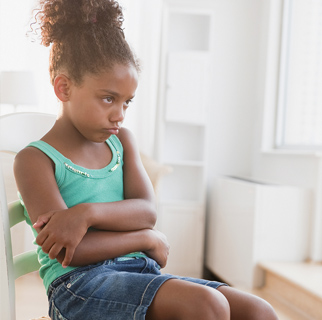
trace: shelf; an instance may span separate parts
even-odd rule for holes
[[[202,165],[204,161],[205,149],[204,142],[205,128],[202,126],[192,126],[188,124],[181,124],[172,122],[168,122],[164,124],[164,138],[162,152],[162,162],[171,164],[186,165],[190,165],[195,166]]]
[[[208,98],[210,81],[209,77],[210,55],[204,53],[202,54],[194,52],[177,52],[173,53],[169,53],[167,59],[166,91],[165,102],[165,121],[180,121],[190,123],[205,124],[207,119],[207,111],[206,113]]]
[[[172,161],[165,161],[164,164],[168,166],[183,166],[198,167],[203,168],[205,166],[205,162],[203,161],[198,161],[180,160],[176,160]]]
[[[207,134],[207,108],[209,103],[211,79],[209,70],[211,66],[213,48],[211,38],[213,13],[207,8],[201,8],[190,7],[185,4],[179,7],[169,3],[164,5],[164,12],[161,53],[161,63],[158,118],[157,116],[156,155],[158,161],[171,167],[173,171],[169,174],[162,177],[158,195],[158,228],[166,234],[171,244],[171,251],[166,272],[190,276],[201,276],[203,264],[206,194],[206,169],[207,163],[205,138]]]
[[[173,119],[169,118],[168,120],[166,117],[165,122],[174,125],[186,125],[199,127],[203,127],[205,126],[205,122],[198,121],[197,119],[188,119],[190,120],[182,119]]]
[[[179,166],[173,166],[173,172],[163,178],[160,193],[160,199],[162,199],[162,202],[172,202],[174,201],[179,202],[183,201],[202,202],[204,199],[205,190],[204,189],[205,182],[204,181],[204,167]]]
[[[169,200],[167,201],[163,201],[159,204],[164,208],[175,208],[190,209],[194,208],[199,210],[204,208],[204,204],[203,201],[199,201],[179,200]]]
[[[168,40],[168,47],[170,52],[177,51],[199,50],[200,51],[209,51],[210,23],[212,17],[208,14],[201,14],[182,12],[170,11],[169,18],[169,31],[170,29]]]

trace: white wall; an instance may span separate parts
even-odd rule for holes
[[[277,94],[277,84],[276,79],[278,75],[278,52],[279,48],[276,41],[280,35],[280,16],[282,12],[279,0],[270,0],[268,1],[263,1],[261,19],[261,42],[259,55],[258,76],[258,108],[256,114],[256,121],[254,138],[253,159],[251,175],[257,178],[278,183],[284,183],[302,187],[313,188],[316,183],[316,175],[318,168],[318,157],[311,153],[277,152],[272,149],[273,143],[275,113]]]
[[[209,124],[210,128],[209,151],[209,180],[223,174],[249,176],[261,180],[313,188],[316,183],[316,176],[318,168],[319,158],[311,154],[292,154],[267,152],[271,137],[267,137],[271,132],[264,133],[264,121],[269,114],[264,108],[269,108],[272,113],[275,107],[275,98],[266,101],[267,68],[268,50],[270,1],[246,0],[239,1],[229,0],[223,1],[212,1],[215,14],[213,71],[213,78],[211,102],[209,106]],[[269,124],[273,129],[273,123]]]
[[[208,214],[213,210],[214,180],[218,175],[226,175],[249,176],[256,180],[261,180],[269,182],[302,187],[311,189],[314,195],[312,229],[316,231],[312,238],[311,258],[322,259],[320,243],[322,243],[321,234],[321,202],[317,195],[321,189],[321,165],[320,157],[313,154],[293,154],[278,152],[271,152],[273,125],[269,120],[274,120],[275,97],[277,84],[274,76],[271,52],[271,6],[278,5],[282,1],[272,0],[245,0],[241,1],[229,0],[222,1],[217,0],[212,2],[215,13],[215,25],[214,36],[215,46],[213,64],[212,102],[209,108],[209,124],[210,128],[208,174],[209,189]],[[278,32],[278,25],[273,25]],[[307,212],[309,220],[311,212]]]
[[[257,109],[259,105],[258,100],[258,72],[261,16],[262,7],[261,1],[251,0],[236,1],[232,0],[221,1],[217,0],[214,10],[215,16],[213,69],[213,88],[209,110],[209,137],[209,182],[219,174],[242,175],[250,175],[252,170],[252,152],[254,140],[254,129]]]
[[[253,162],[251,175],[257,179],[306,188],[312,191],[312,211],[307,213],[307,218],[311,223],[311,246],[307,256],[315,261],[322,261],[322,174],[321,153],[292,151],[288,151],[276,152],[276,150],[272,150],[273,142],[273,138],[274,108],[276,107],[277,95],[277,87],[276,78],[278,67],[278,47],[276,47],[276,41],[280,34],[280,29],[281,1],[277,0],[264,1],[262,33],[264,40],[261,47],[260,74],[260,84],[259,88],[260,106],[257,116],[257,126],[255,132],[255,144],[253,150]]]

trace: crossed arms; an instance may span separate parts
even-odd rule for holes
[[[46,155],[36,148],[26,148],[17,155],[15,162],[14,169],[17,185],[23,199],[31,220],[38,233],[36,241],[49,256],[52,260],[56,258],[64,267],[69,265],[74,266],[87,265],[136,251],[142,251],[158,262],[161,267],[165,266],[170,249],[165,236],[157,230],[153,229],[156,221],[156,214],[153,189],[141,162],[139,154],[132,136],[129,131],[122,129],[119,136],[124,148],[124,192],[125,200],[107,203],[82,203],[71,208],[67,207],[61,196],[55,179],[53,162]]]

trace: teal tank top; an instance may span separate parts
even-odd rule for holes
[[[43,141],[32,142],[27,146],[37,148],[46,154],[55,163],[55,178],[62,197],[69,208],[81,203],[87,203],[110,202],[119,201],[124,199],[123,184],[123,148],[119,139],[113,134],[106,142],[112,152],[112,160],[105,168],[99,169],[90,169],[84,168],[75,164],[69,159],[65,157],[53,147]],[[52,260],[42,251],[40,246],[37,246],[38,259],[41,265],[39,272],[47,291],[52,281],[76,268],[72,267],[63,268],[56,259]],[[25,210],[26,221],[31,227],[35,237],[37,236],[37,232],[33,227],[26,209]],[[146,256],[141,253],[134,253],[126,256]],[[23,199],[21,201],[23,205]]]

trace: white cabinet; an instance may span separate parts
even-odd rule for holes
[[[174,7],[168,5],[164,7],[161,65],[161,72],[159,92],[159,112],[157,121],[156,156],[158,161],[173,168],[173,172],[163,178],[159,192],[159,217],[158,228],[167,235],[171,246],[168,264],[164,271],[175,274],[198,277],[202,276],[204,244],[206,185],[206,163],[207,107],[209,99],[211,40],[211,31],[212,15],[208,10],[203,11],[180,7]]]
[[[296,187],[258,183],[258,182],[229,177],[222,177],[217,179],[212,197],[215,201],[209,216],[207,244],[207,258],[206,265],[214,273],[225,281],[240,288],[262,287],[264,279],[262,272],[257,266],[258,262],[265,261],[303,261],[308,257],[310,221],[307,217],[310,210],[311,194],[308,190]]]
[[[160,213],[162,217],[162,229],[167,236],[170,246],[170,255],[167,267],[164,270],[164,272],[185,276],[200,277],[202,271],[203,253],[204,221],[203,210],[198,206],[188,205],[184,206],[172,205],[162,205],[160,209]]]

